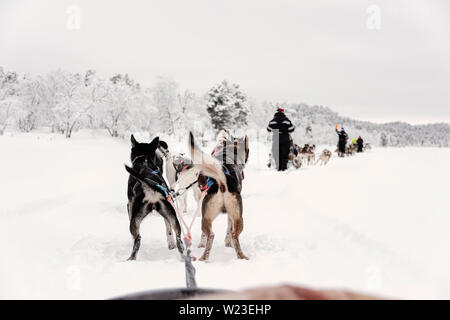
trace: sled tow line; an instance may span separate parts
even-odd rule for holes
[[[174,209],[176,213],[178,219],[181,223],[183,225],[182,230],[184,236],[185,250],[183,257],[185,261],[186,284],[186,288],[193,289],[197,288],[197,285],[195,276],[196,272],[195,268],[191,262],[196,260],[196,256],[191,256],[192,239],[191,230],[196,217],[200,215],[200,210],[202,202],[208,191],[210,186],[208,186],[204,189],[202,189],[202,193],[198,201],[197,209],[193,216],[190,224],[188,225],[181,215],[179,211],[178,201],[176,200],[176,196],[181,195],[178,192],[172,195],[168,194],[167,199]],[[184,191],[185,191],[198,181],[195,181],[189,185]]]

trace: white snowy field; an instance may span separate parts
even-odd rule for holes
[[[406,298],[450,298],[450,193],[449,182],[450,149],[427,148],[377,149],[346,159],[333,157],[327,166],[313,166],[281,173],[266,168],[267,150],[262,144],[250,143],[250,161],[246,170],[243,190],[244,208],[244,230],[241,236],[243,251],[250,257],[249,261],[237,260],[233,249],[224,247],[226,220],[224,215],[218,217],[213,226],[216,236],[209,263],[195,262],[198,286],[231,289],[286,282],[315,287],[347,288],[389,297]],[[129,162],[129,141],[103,137],[75,137],[69,140],[47,134],[0,137],[0,298],[59,299],[107,298],[143,290],[184,286],[184,264],[177,259],[175,250],[167,250],[163,219],[153,213],[144,220],[141,228],[142,242],[137,261],[126,261],[132,249],[126,206],[127,175],[122,165]],[[194,244],[198,243],[200,236],[200,218],[193,229]],[[189,219],[196,208],[190,193]],[[169,144],[173,152],[185,149],[184,145],[177,148]],[[203,250],[195,247],[194,255],[198,257]]]

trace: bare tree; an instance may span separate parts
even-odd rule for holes
[[[81,75],[62,71],[57,71],[55,77],[58,81],[58,85],[55,97],[55,103],[52,109],[54,121],[54,125],[64,134],[66,138],[70,138],[75,128],[81,124],[83,118],[92,106],[90,99],[90,93]]]
[[[0,66],[0,135],[3,135],[8,125],[12,115],[12,107],[17,105],[18,96],[19,94],[18,81],[18,77],[15,72],[11,72],[5,73],[3,69]]]
[[[140,87],[130,80],[128,76],[124,76],[116,75],[106,84],[106,95],[98,109],[98,116],[101,121],[102,125],[112,137],[118,137],[121,131],[127,131],[131,126],[131,121],[130,116],[131,110],[135,107],[137,95],[140,91]]]
[[[174,81],[172,79],[160,77],[157,82],[153,88],[154,101],[156,108],[160,111],[159,117],[160,121],[166,124],[168,134],[175,134],[177,124],[181,118],[181,115],[177,106],[177,96],[178,84]]]
[[[25,132],[29,132],[33,130],[37,127],[40,107],[42,106],[42,82],[38,78],[34,79],[30,77],[25,77],[21,89],[21,96],[22,102],[19,109],[17,117],[17,123],[19,130]]]
[[[11,114],[11,104],[12,103],[3,101],[1,102],[0,103],[0,136],[3,135],[9,123],[9,121]]]

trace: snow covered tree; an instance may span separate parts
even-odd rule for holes
[[[38,79],[34,79],[29,76],[25,76],[21,88],[21,94],[20,96],[21,100],[20,107],[17,113],[17,123],[19,130],[25,132],[29,132],[35,129],[38,125],[38,121],[41,114],[42,109],[40,108],[42,105],[42,83]]]
[[[388,142],[386,134],[383,131],[380,136],[381,142],[380,141],[381,145],[381,146],[386,147],[388,144]]]
[[[88,70],[84,76],[84,85],[86,89],[87,98],[86,105],[87,106],[85,117],[84,126],[88,128],[95,129],[103,126],[103,122],[101,118],[97,117],[101,109],[103,102],[105,104],[108,93],[107,88],[110,83],[109,80],[106,80],[99,78],[94,70]]]
[[[153,138],[160,128],[158,121],[158,110],[154,103],[152,90],[149,88],[142,89],[140,94],[135,97],[134,102],[135,106],[130,112],[130,117],[132,120],[133,124],[132,128],[140,130],[148,133],[149,138]]]
[[[155,85],[152,87],[154,103],[159,112],[158,117],[161,124],[164,124],[163,131],[170,135],[174,134],[177,131],[175,130],[180,128],[181,111],[179,107],[177,95],[178,95],[178,84],[172,79],[163,77],[159,77]]]
[[[5,99],[4,99],[0,101],[0,136],[3,135],[9,123],[9,121],[11,117],[12,112],[11,111],[11,104]]]
[[[247,103],[247,98],[244,92],[240,88],[238,84],[233,84],[231,88],[232,98],[232,102],[233,118],[235,128],[239,129],[244,128],[248,125],[248,120],[249,111]]]
[[[13,114],[13,109],[18,105],[19,88],[18,77],[15,72],[9,72],[5,73],[3,69],[0,66],[0,135],[3,135],[6,129],[9,124]]]
[[[228,104],[227,105],[225,87],[221,85],[217,85],[210,89],[208,93],[209,98],[207,105],[207,110],[210,117],[213,128],[217,131],[228,128],[231,125],[232,117],[231,111]]]
[[[112,137],[118,137],[122,133],[132,127],[132,119],[130,119],[130,115],[131,111],[135,105],[137,97],[140,91],[140,87],[126,75],[125,76],[118,74],[110,78],[110,79],[105,85],[106,92],[103,101],[97,106],[96,117],[101,122],[101,126],[107,130]]]
[[[206,95],[199,96],[188,90],[180,92],[178,85],[173,79],[159,78],[153,87],[143,88],[126,74],[116,74],[109,78],[100,78],[93,69],[83,74],[75,74],[60,69],[45,75],[32,76],[28,75],[20,76],[14,72],[7,72],[0,66],[0,136],[7,128],[13,130],[15,125],[21,131],[28,132],[40,127],[50,127],[52,132],[64,133],[68,138],[78,129],[84,128],[95,129],[104,128],[114,137],[120,136],[130,130],[146,131],[151,136],[165,134],[184,139],[188,129],[195,131],[196,136],[202,137],[204,143],[213,138],[213,132],[223,128],[231,130],[235,135],[240,135],[244,130],[254,138],[270,139],[265,130],[276,109],[277,105],[264,101],[260,103],[255,99],[247,98],[238,85],[223,81],[210,89]],[[448,147],[450,143],[450,125],[446,123],[422,125],[412,125],[402,122],[377,124],[366,121],[360,121],[341,116],[327,107],[320,106],[311,106],[304,103],[290,104],[285,102],[277,106],[287,109],[286,113],[296,127],[293,137],[295,142],[300,144],[309,143],[335,145],[337,138],[334,129],[336,123],[344,126],[350,137],[361,136],[365,141],[374,145],[393,146],[429,146]]]
[[[313,135],[312,134],[312,129],[311,124],[308,124],[305,129],[305,135],[308,139],[312,139]]]
[[[268,122],[272,118],[275,111],[273,104],[267,101],[263,101],[262,103],[258,103],[256,99],[249,98],[248,101],[248,107],[249,113],[252,116],[248,118],[248,123],[249,127],[253,127],[257,129],[266,131],[266,129]]]
[[[213,128],[217,131],[224,129],[232,130],[246,127],[248,123],[247,119],[249,111],[247,104],[247,97],[240,89],[239,85],[235,84],[229,85],[227,81],[224,80],[219,84],[211,88],[208,93],[207,111],[210,116]]]
[[[197,114],[196,117],[192,117],[192,113],[197,113],[196,110],[192,110],[195,106],[196,102],[196,95],[192,92],[188,90],[186,90],[182,93],[178,93],[177,96],[179,107],[181,111],[182,116],[180,120],[183,122],[182,126],[184,127],[182,128],[187,128],[192,120],[196,120]]]
[[[209,133],[212,133],[210,120],[207,112],[205,108],[206,103],[205,99],[199,96],[188,90],[186,90],[182,93],[178,94],[179,103],[182,115],[183,125],[181,129],[181,134],[180,138],[184,138],[188,131],[194,131],[195,136],[199,137],[199,141],[202,141],[202,143],[206,143],[209,138]]]
[[[65,71],[59,70],[48,76],[50,76],[57,80],[57,91],[56,91],[54,104],[52,110],[54,122],[54,126],[68,138],[72,137],[73,130],[77,128],[80,124],[87,112],[92,106],[89,100],[90,99],[88,88],[85,84],[85,79],[79,74],[72,74]]]

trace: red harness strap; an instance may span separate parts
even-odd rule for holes
[[[196,218],[199,215],[202,202],[208,191],[210,187],[211,186],[206,186],[206,188],[202,188],[202,193],[198,201],[198,203],[196,211],[193,217],[189,226],[187,224],[178,210],[178,209],[173,199],[170,195],[167,198],[167,199],[174,209],[178,218],[182,223],[186,231],[183,233],[185,233],[184,240],[188,241],[189,245],[192,246],[192,240],[191,229]],[[194,259],[195,261],[195,257],[193,257]]]
[[[212,153],[210,154],[214,157],[223,149],[218,147],[220,146],[215,146],[215,147]]]
[[[185,165],[179,173],[176,173],[177,176],[178,174],[178,179],[176,180],[178,180],[182,173],[184,173],[184,171],[190,166],[186,165]],[[178,182],[178,181],[175,181],[173,185],[171,186],[172,190]]]

